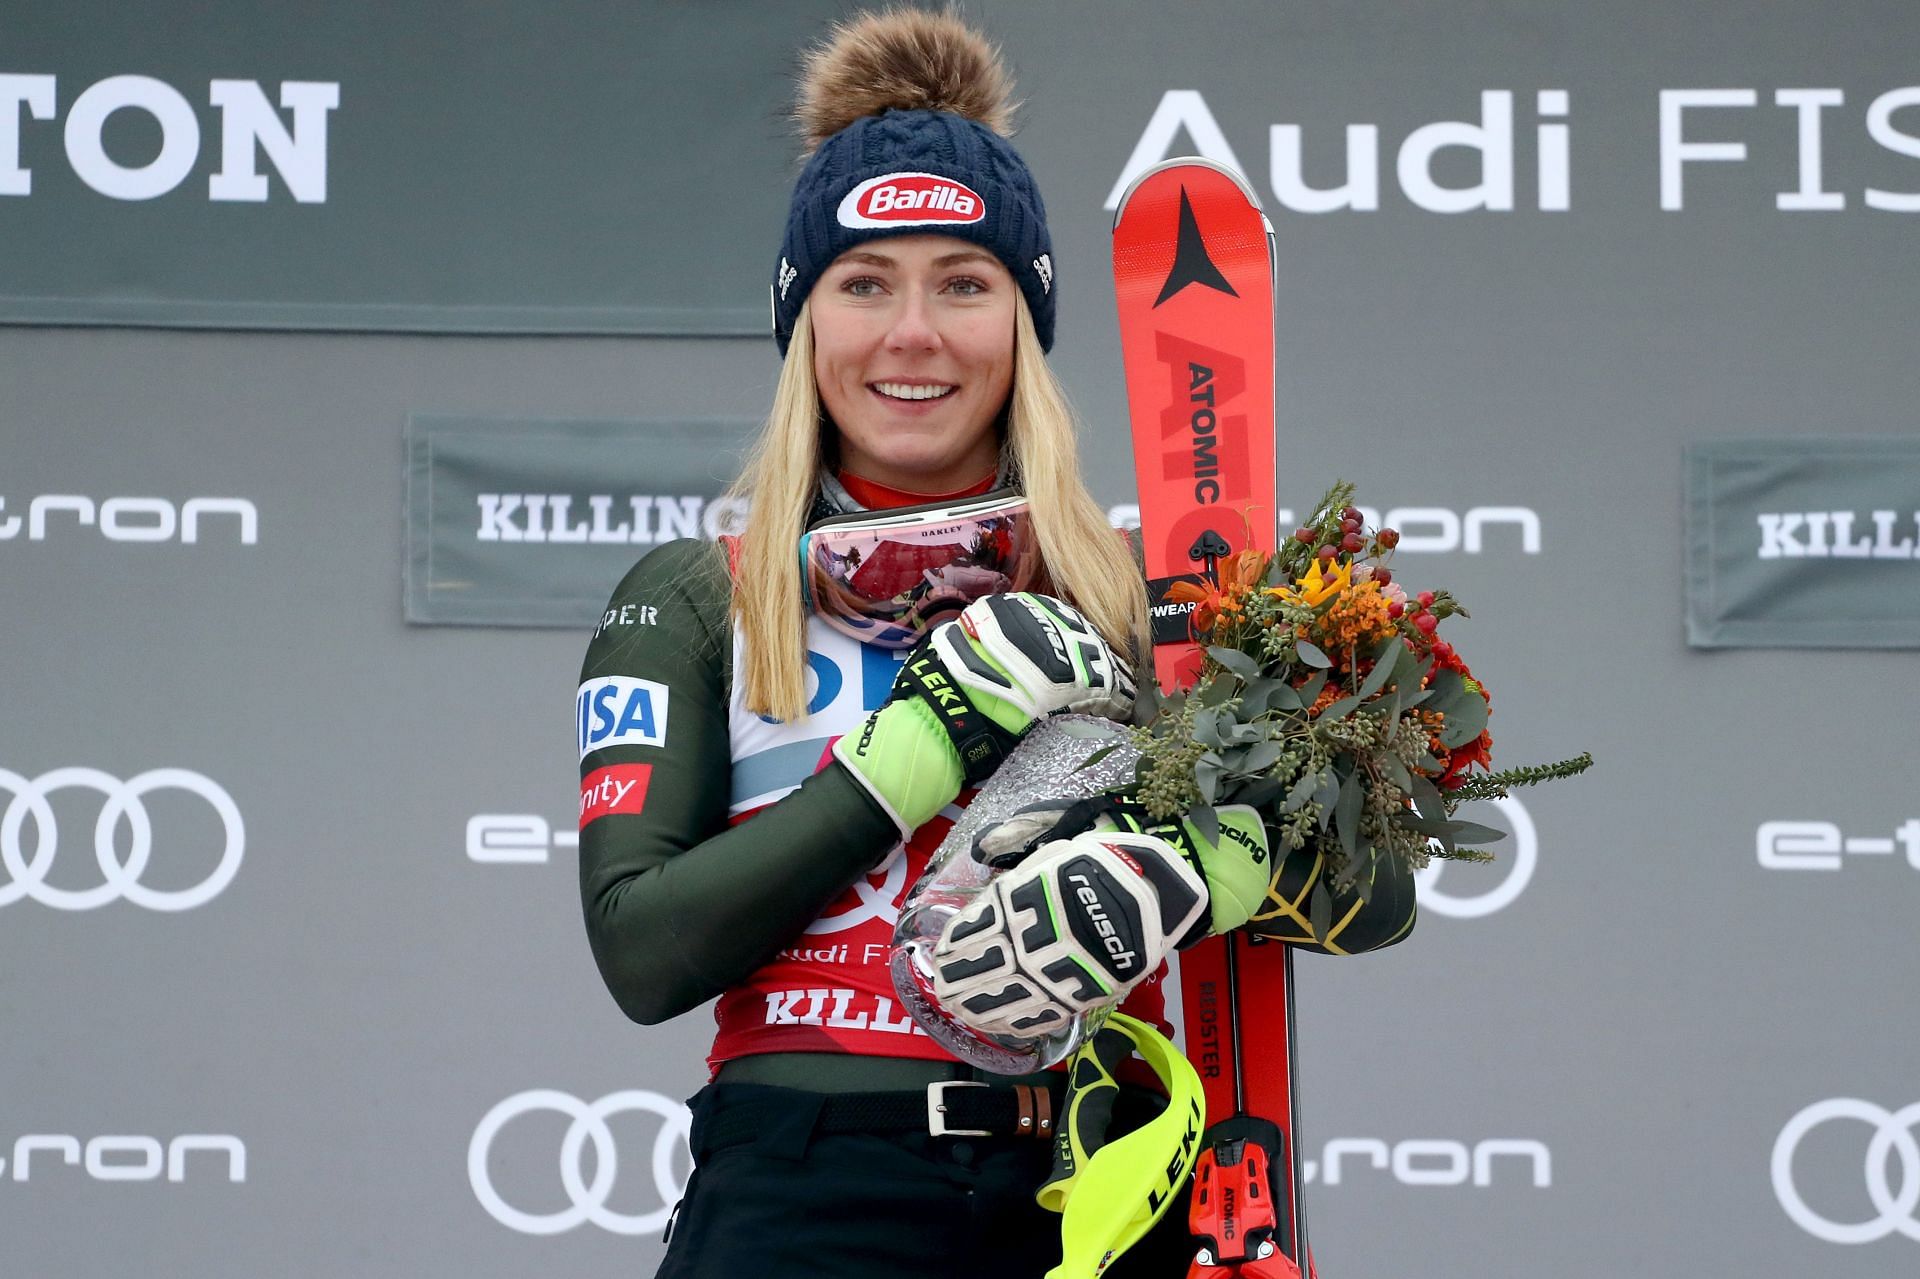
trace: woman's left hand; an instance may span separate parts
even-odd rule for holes
[[[980,861],[1022,860],[989,883],[972,904],[949,922],[934,950],[934,997],[955,1017],[980,1032],[1029,1039],[1051,1032],[1076,1015],[1117,1000],[1157,969],[1172,949],[1244,921],[1268,888],[1268,857],[1263,825],[1254,810],[1236,805],[1217,810],[1219,834],[1209,841],[1188,821],[1151,824],[1132,806],[1101,800],[1073,806],[1035,806],[982,833],[973,852]]]

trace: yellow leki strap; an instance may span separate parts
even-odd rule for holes
[[[1072,1063],[1065,1121],[1056,1137],[1056,1171],[1035,1196],[1042,1207],[1061,1213],[1062,1259],[1046,1279],[1093,1279],[1146,1233],[1169,1208],[1196,1160],[1205,1117],[1199,1074],[1173,1044],[1148,1024],[1116,1012],[1078,1051]],[[1114,1068],[1130,1051],[1138,1053],[1168,1088],[1169,1104],[1161,1114],[1137,1130],[1110,1141],[1104,1140],[1118,1086]]]

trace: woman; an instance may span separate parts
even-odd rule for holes
[[[926,1273],[1040,1275],[1059,1259],[1059,1220],[1034,1205],[1063,1091],[1059,1074],[939,1092],[939,1083],[975,1077],[912,1024],[895,997],[885,961],[898,904],[974,787],[1039,717],[1066,710],[1127,717],[1146,608],[1139,570],[1079,480],[1071,415],[1045,361],[1054,325],[1054,276],[1043,205],[1024,162],[1004,140],[1010,85],[992,47],[952,17],[906,9],[843,24],[806,64],[798,110],[814,149],[796,185],[773,290],[776,338],[785,358],[774,406],[738,489],[753,505],[737,544],[673,543],[653,551],[621,583],[587,655],[580,698],[582,892],[595,959],[622,1009],[655,1024],[717,997],[712,1084],[694,1100],[694,1172],[661,1275]],[[1051,843],[1003,881],[1057,879],[1070,856],[1095,874],[1090,910],[1132,922],[1123,940],[1100,951],[1004,918],[978,918],[940,994],[986,1029],[1039,1026],[1125,990],[1128,1012],[1161,1024],[1160,959],[1173,944],[1243,920],[1268,883],[1263,854],[1220,866],[1219,850],[1167,833],[1115,837],[1129,850]],[[1183,1273],[1190,1254],[1178,1211],[1111,1269],[1114,1275]],[[927,584],[997,591],[929,631]],[[971,1116],[957,1126],[992,1136],[937,1135],[928,1086]],[[1119,1126],[1153,1113],[1151,1093],[1123,1093]]]

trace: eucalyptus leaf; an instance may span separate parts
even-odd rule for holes
[[[1311,772],[1305,772],[1298,778],[1290,789],[1280,810],[1281,814],[1291,814],[1303,808],[1315,794],[1319,785],[1319,776]]]
[[[1281,752],[1280,743],[1269,738],[1256,743],[1248,749],[1241,764],[1243,770],[1254,773],[1264,772],[1272,767],[1279,759]]]
[[[1394,683],[1417,688],[1425,679],[1428,669],[1428,662],[1412,649],[1403,646],[1395,660]]]
[[[1162,710],[1165,700],[1156,683],[1148,679],[1144,685],[1137,690],[1135,706],[1136,722],[1143,722],[1152,718]]]
[[[1209,804],[1191,809],[1186,815],[1186,819],[1193,827],[1196,834],[1207,844],[1217,847],[1220,842],[1220,825],[1216,809]]]
[[[1365,790],[1358,774],[1347,776],[1340,787],[1335,807],[1334,824],[1341,847],[1348,854],[1350,865],[1359,847],[1359,829]]]
[[[1331,661],[1321,649],[1308,640],[1301,639],[1296,641],[1296,650],[1302,663],[1310,667],[1325,669],[1331,667]]]
[[[1234,683],[1226,679],[1214,678],[1200,692],[1199,696],[1202,706],[1215,709],[1235,696],[1236,688]]]
[[[1486,727],[1488,718],[1488,705],[1478,693],[1468,690],[1463,698],[1449,710],[1440,737],[1442,744],[1450,748],[1458,748],[1474,741]]]
[[[1310,895],[1309,908],[1309,924],[1316,940],[1324,943],[1331,929],[1333,904],[1332,895],[1324,882],[1316,883]]]
[[[1082,771],[1092,767],[1103,760],[1119,747],[1119,743],[1112,743],[1097,750],[1077,767],[1074,772]]]
[[[1269,775],[1256,778],[1228,796],[1229,802],[1247,805],[1264,811],[1287,790],[1286,785],[1278,778]]]
[[[1457,671],[1444,670],[1434,675],[1427,689],[1431,696],[1431,708],[1451,715],[1454,704],[1467,692],[1462,678]]]
[[[1432,821],[1446,821],[1448,816],[1443,799],[1437,787],[1427,777],[1414,776],[1409,796],[1420,816]]]
[[[1412,775],[1401,760],[1390,751],[1382,751],[1378,757],[1379,765],[1388,782],[1395,786],[1403,795],[1411,792],[1413,785]]]
[[[1217,707],[1207,706],[1195,714],[1193,722],[1193,739],[1203,745],[1217,749],[1223,746],[1219,725],[1219,711]]]
[[[1363,869],[1353,877],[1354,890],[1363,906],[1370,905],[1378,877],[1376,873],[1379,850],[1369,843],[1363,850],[1365,864]]]
[[[1303,685],[1297,690],[1297,694],[1301,701],[1303,706],[1309,706],[1316,700],[1326,684],[1328,677],[1327,672],[1321,671],[1315,674]]]
[[[1395,824],[1433,838],[1440,838],[1448,833],[1452,824],[1445,818],[1438,819],[1425,817],[1412,810],[1404,810],[1395,812],[1392,820]]]
[[[1237,649],[1217,645],[1207,648],[1207,655],[1228,671],[1244,680],[1254,680],[1259,674],[1259,665],[1252,657]]]
[[[1265,705],[1269,710],[1288,711],[1302,710],[1304,706],[1299,692],[1283,681],[1274,681],[1265,699]]]
[[[1220,766],[1203,761],[1195,765],[1195,781],[1203,802],[1209,805],[1215,803],[1221,772]]]
[[[1321,830],[1326,830],[1332,817],[1334,806],[1340,793],[1340,779],[1333,771],[1329,770],[1319,774],[1318,783],[1313,799],[1318,808],[1318,823]]]
[[[1380,653],[1376,654],[1374,667],[1356,694],[1357,699],[1364,700],[1373,696],[1394,676],[1397,660],[1404,646],[1404,642],[1397,634],[1388,640]]]
[[[1455,842],[1470,841],[1477,843],[1492,843],[1507,838],[1506,832],[1468,821],[1456,820],[1451,823],[1451,835]]]
[[[1343,719],[1360,705],[1363,699],[1358,696],[1347,696],[1339,699],[1331,703],[1314,718],[1322,722],[1336,722]]]

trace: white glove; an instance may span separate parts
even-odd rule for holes
[[[1169,951],[1245,922],[1268,886],[1268,861],[1264,828],[1256,811],[1240,805],[1216,809],[1220,838],[1210,841],[1185,820],[1149,826],[1141,809],[1101,799],[1076,806],[1035,805],[983,833],[974,843],[975,859],[1004,865],[1038,842],[1038,847],[988,884],[970,906],[950,920],[933,952],[935,999],[959,1020],[982,1033],[1030,1039],[1052,1032],[1080,1013],[1115,1002],[1159,968]]]
[[[1131,713],[1136,691],[1130,667],[1079,612],[1056,598],[1028,593],[989,595],[966,607],[954,621],[934,629],[927,644],[945,665],[952,681],[967,690],[971,700],[1016,735],[1023,734],[1037,719],[1065,711],[1123,720]]]

